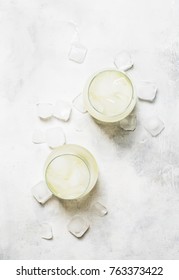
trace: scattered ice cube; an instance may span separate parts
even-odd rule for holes
[[[84,131],[87,126],[87,122],[82,118],[83,119],[78,119],[76,122],[75,126],[75,130],[78,132],[80,132]]]
[[[64,132],[63,132],[62,128],[58,127],[52,127],[54,128],[47,129],[46,132],[46,142],[50,148],[55,148],[64,144],[65,144],[66,141]]]
[[[152,136],[156,136],[162,132],[162,131],[165,127],[163,122],[157,117],[152,117],[146,121],[145,122],[144,126],[145,128]]]
[[[36,185],[32,187],[32,194],[39,203],[44,204],[52,197],[52,194],[48,188],[45,182],[44,181],[40,181],[40,182],[36,184]]]
[[[171,185],[173,187],[175,187],[174,173],[174,169],[172,165],[166,165],[159,171],[160,179],[161,183],[168,186]]]
[[[114,61],[115,66],[120,70],[126,71],[133,67],[133,62],[131,56],[128,52],[124,51],[123,51],[119,53],[115,56]]]
[[[80,112],[82,113],[86,113],[87,111],[84,104],[83,98],[83,94],[79,94],[79,95],[75,97],[72,103],[73,103],[73,105],[75,108],[76,109]]]
[[[53,235],[51,226],[47,223],[43,223],[42,225],[41,223],[41,236],[44,240],[45,239],[49,240],[53,238]]]
[[[97,202],[92,205],[92,210],[96,215],[101,216],[101,217],[106,215],[108,212],[105,206],[100,203],[101,202]]]
[[[157,87],[151,82],[147,81],[144,81],[140,82],[140,83],[137,88],[137,94],[139,98],[139,99],[152,102],[155,98],[157,93]]]
[[[73,36],[72,42],[76,42],[80,41],[80,35],[79,28],[77,23],[71,20],[67,22],[72,25],[74,29],[75,32]]]
[[[137,121],[136,116],[134,114],[130,114],[129,116],[124,119],[120,121],[120,127],[125,130],[130,131],[134,131],[136,129]]]
[[[142,131],[140,136],[139,139],[139,143],[142,144],[146,143],[147,142],[149,138],[148,137],[148,133],[145,129],[145,131]]]
[[[49,103],[38,103],[37,106],[37,112],[38,116],[42,119],[47,119],[51,117],[52,115],[52,111],[53,105]]]
[[[79,215],[75,215],[71,220],[68,225],[67,227],[70,233],[71,233],[75,236],[79,238],[83,236],[88,229],[89,228],[89,224],[87,220],[83,217]]]
[[[70,103],[62,100],[58,100],[60,101],[57,101],[53,108],[53,116],[57,118],[58,119],[66,121],[68,121],[70,117],[71,113],[71,107]]]
[[[71,48],[69,54],[69,60],[71,60],[78,63],[83,63],[86,56],[87,50],[84,46],[80,44],[75,43],[71,45]]]
[[[40,144],[45,142],[45,134],[42,130],[38,129],[34,130],[32,137],[32,142],[36,144]]]

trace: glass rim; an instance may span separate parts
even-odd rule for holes
[[[86,160],[86,163],[85,160],[81,157],[78,155],[74,153],[63,153],[61,154],[60,154],[51,159],[50,161],[45,168],[45,181],[48,187],[53,194],[59,198],[63,199],[64,200],[74,200],[80,198],[85,194],[87,189],[88,189],[90,183],[91,173],[89,167]],[[63,198],[65,197],[58,195],[60,194],[57,194],[53,187],[48,183],[47,176],[49,166],[53,163],[52,162],[56,160],[58,158],[63,156],[73,156],[79,158],[85,165],[88,171],[89,176],[88,179],[88,183],[84,191],[79,195],[75,197],[71,198]]]
[[[137,95],[136,97],[135,89],[130,77],[123,71],[113,68],[105,68],[94,73],[88,80],[84,89],[84,97],[87,104],[87,111],[95,118],[101,121],[106,122],[116,122],[121,120],[130,114],[132,110],[133,110],[137,100]],[[121,74],[124,76],[131,86],[132,92],[129,104],[127,106],[123,112],[110,116],[103,113],[97,110],[93,105],[90,99],[89,92],[90,87],[94,79],[100,74],[108,71],[112,71],[117,72]]]

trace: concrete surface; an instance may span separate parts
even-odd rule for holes
[[[0,190],[0,259],[179,259],[179,152],[179,80],[179,19],[179,1],[164,0],[137,1],[129,0],[95,0],[88,1],[76,0],[72,1],[60,0],[0,0],[0,7],[0,159]],[[137,121],[137,129],[133,132],[125,132],[117,126],[98,125],[92,118],[73,109],[71,120],[67,123],[56,120],[42,121],[37,118],[35,104],[40,101],[54,102],[61,98],[71,102],[76,95],[82,92],[86,80],[93,72],[105,67],[114,67],[113,58],[121,49],[131,53],[135,66],[129,72],[135,84],[142,80],[154,81],[158,88],[158,94],[154,103],[139,101],[136,109]],[[32,143],[32,134],[35,128],[45,129],[57,125],[63,127],[67,138],[67,143],[77,143],[85,146],[94,154],[100,166],[100,176],[97,186],[89,196],[81,201],[64,202],[54,198],[43,206],[39,205],[31,195],[31,187],[43,178],[43,165],[50,150],[45,144],[37,145]],[[78,240],[68,232],[66,227],[70,219],[76,212],[88,217],[91,227],[84,237]],[[78,39],[88,50],[85,62],[80,64],[67,60],[71,42]],[[158,116],[165,124],[165,129],[156,139],[143,129],[145,122],[149,116]],[[42,240],[39,232],[40,222],[49,222],[53,228],[54,240]],[[102,218],[91,214],[89,208],[96,201],[100,201],[108,208],[109,214]]]

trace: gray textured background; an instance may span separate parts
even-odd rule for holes
[[[63,0],[16,0],[0,0],[0,7],[0,160],[0,259],[169,259],[179,259],[179,169],[178,165],[179,131],[178,121],[179,113],[178,81],[179,67],[179,11],[179,1],[165,0],[124,0],[92,0],[88,1],[78,0],[71,1]],[[139,101],[136,110],[138,122],[135,132],[125,132],[116,126],[99,125],[86,114],[81,114],[74,109],[71,119],[67,124],[53,119],[44,123],[36,117],[35,103],[42,101],[55,102],[59,97],[70,101],[82,91],[86,80],[91,73],[105,67],[113,67],[113,57],[121,50],[130,51],[136,65],[129,72],[136,85],[139,80],[149,80],[155,82],[159,90],[155,102],[151,104]],[[31,140],[34,128],[44,129],[57,125],[63,127],[67,137],[67,142],[81,144],[88,148],[95,155],[100,167],[100,177],[96,189],[84,200],[71,203],[63,202],[55,198],[50,201],[44,206],[40,206],[31,195],[31,187],[42,179],[43,164],[50,150],[46,145],[34,145]],[[89,218],[91,226],[90,230],[80,241],[67,232],[66,225],[74,213],[81,213]],[[70,42],[79,36],[82,44],[89,48],[86,59],[82,66],[68,60]],[[158,115],[165,122],[165,129],[158,137],[153,138],[145,130],[143,126],[147,117]],[[93,201],[100,201],[108,208],[109,214],[102,218],[91,215],[88,209]],[[49,242],[40,238],[39,224],[44,221],[48,222],[53,226],[54,239]]]

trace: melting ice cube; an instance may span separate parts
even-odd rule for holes
[[[40,181],[40,182],[36,184],[36,185],[32,187],[32,194],[39,203],[44,204],[52,197],[52,194],[48,188],[45,182],[44,181]]]
[[[53,108],[53,116],[57,118],[58,119],[66,121],[68,121],[70,117],[71,113],[71,107],[70,103],[62,100],[58,100],[60,101],[57,101]]]
[[[53,108],[52,104],[48,103],[38,103],[37,106],[37,112],[38,116],[42,119],[47,119],[51,117],[52,115],[52,108]]]
[[[144,81],[140,82],[140,83],[137,88],[137,94],[139,98],[139,99],[152,102],[155,98],[157,93],[157,87],[151,82],[147,81]]]
[[[41,226],[41,237],[44,239],[48,239],[49,240],[53,238],[53,235],[51,226],[47,223],[42,223]]]
[[[40,144],[45,142],[45,134],[42,130],[38,129],[34,130],[32,137],[32,142],[36,144]]]
[[[170,185],[174,187],[175,183],[174,178],[174,169],[172,165],[166,165],[159,171],[160,179],[161,183],[165,185],[165,184],[169,186]]]
[[[88,229],[89,228],[89,224],[87,220],[83,217],[79,215],[75,215],[71,220],[68,225],[67,227],[70,233],[71,233],[75,236],[79,238],[83,236]]]
[[[100,203],[101,202],[97,202],[92,205],[92,210],[96,215],[101,216],[101,217],[106,215],[108,212],[105,206]]]
[[[87,126],[87,121],[86,123],[85,119],[79,119],[76,121],[75,129],[77,132],[81,132],[84,131]]]
[[[65,144],[66,141],[64,132],[63,132],[62,128],[58,127],[52,127],[54,128],[47,129],[46,132],[46,142],[50,148],[55,148],[64,144]]]
[[[148,133],[145,129],[145,131],[142,131],[140,135],[139,142],[141,144],[143,144],[147,142],[148,140]]]
[[[130,131],[134,131],[136,129],[137,121],[136,116],[134,114],[130,114],[129,116],[124,119],[120,121],[120,127],[125,130]]]
[[[68,57],[70,58],[68,59],[78,63],[83,63],[86,56],[87,50],[84,46],[80,44],[75,43],[71,45],[71,47]]]
[[[152,117],[146,121],[144,125],[145,128],[152,136],[156,136],[162,132],[162,131],[165,127],[163,122],[157,117]]]
[[[128,52],[124,51],[123,51],[119,53],[115,56],[114,61],[115,66],[120,70],[126,71],[130,69],[131,67],[132,69],[133,63],[131,56]]]
[[[82,113],[86,113],[87,111],[84,104],[83,98],[83,94],[79,94],[79,95],[75,97],[73,101],[73,105],[75,108],[76,109],[80,112]]]

